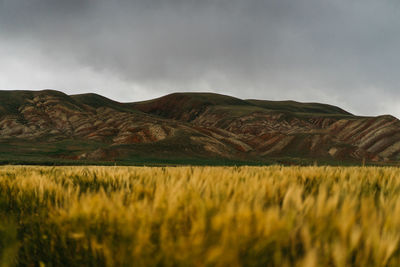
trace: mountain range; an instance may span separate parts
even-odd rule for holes
[[[23,164],[200,164],[222,165],[243,164],[311,164],[315,163],[338,164],[396,164],[400,159],[400,123],[398,119],[389,115],[373,117],[357,116],[335,106],[316,103],[303,103],[291,101],[244,100],[230,96],[211,93],[174,93],[153,100],[130,103],[120,103],[96,94],[68,95],[55,90],[32,91],[18,91],[0,91],[0,163]]]

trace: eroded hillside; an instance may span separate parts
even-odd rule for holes
[[[34,155],[46,157],[47,161],[56,160],[128,161],[130,159],[172,160],[175,159],[220,159],[259,162],[266,162],[272,159],[293,158],[315,160],[394,162],[399,159],[400,147],[400,122],[392,116],[366,117],[355,116],[335,106],[315,103],[301,103],[290,101],[243,100],[228,96],[208,93],[177,93],[148,101],[133,103],[119,103],[95,94],[69,95],[56,91],[47,90],[43,91],[0,91],[0,159],[27,159]]]

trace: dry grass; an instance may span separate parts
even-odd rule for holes
[[[0,223],[0,266],[18,265],[76,266],[290,266],[400,266],[400,169],[395,168],[276,167],[184,167],[174,168],[110,167],[0,167],[0,217],[5,218]]]

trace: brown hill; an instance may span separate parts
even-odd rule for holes
[[[319,161],[340,163],[369,161],[380,162],[398,162],[400,153],[400,122],[392,116],[366,117],[355,116],[337,107],[325,104],[282,101],[243,100],[229,96],[207,93],[176,93],[152,100],[134,103],[120,103],[95,94],[67,95],[58,91],[46,90],[44,91],[0,91],[0,161],[5,162],[72,163],[114,161],[127,164],[142,163],[214,163],[221,164],[230,163],[308,162]]]

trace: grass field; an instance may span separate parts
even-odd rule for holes
[[[354,266],[400,266],[400,169],[385,167],[205,167],[18,167],[5,166],[0,168],[0,266]]]

